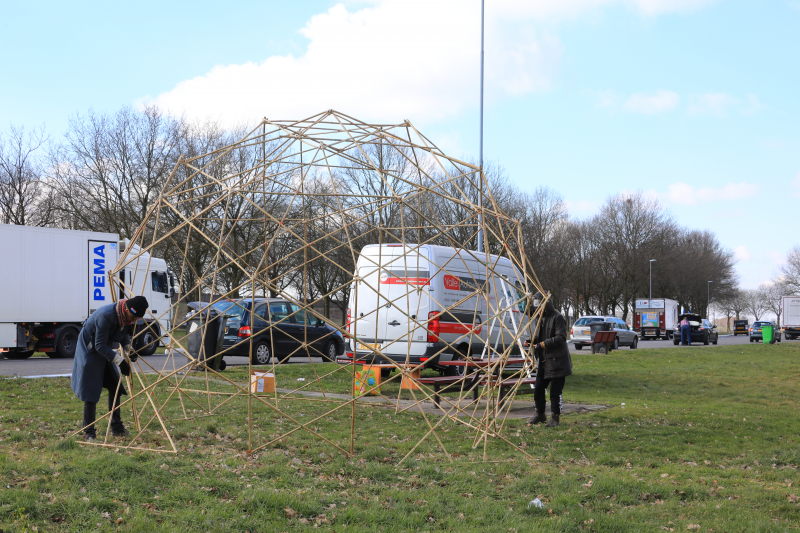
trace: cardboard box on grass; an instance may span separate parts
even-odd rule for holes
[[[355,395],[362,395],[368,392],[368,395],[378,395],[381,375],[380,368],[364,365],[361,370],[356,370],[356,378],[354,388]]]
[[[257,394],[270,394],[275,392],[275,378],[273,373],[261,371],[253,370],[251,372],[251,392]]]

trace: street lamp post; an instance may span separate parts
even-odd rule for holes
[[[650,291],[649,298],[652,299],[652,263],[656,261],[655,259],[651,259],[650,262]]]
[[[710,284],[714,281],[709,280],[707,286],[707,315],[710,315]]]

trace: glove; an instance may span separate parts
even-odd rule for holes
[[[131,363],[136,362],[138,358],[138,353],[132,351],[131,346],[132,345],[126,345],[124,346],[123,347],[123,353],[127,356]]]
[[[119,365],[120,371],[122,375],[127,377],[131,375],[131,370],[130,366],[127,362],[123,360]]]
[[[114,358],[112,362],[115,364],[119,365],[123,362],[125,361],[124,357],[118,353],[117,353]]]

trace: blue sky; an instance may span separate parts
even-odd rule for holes
[[[775,275],[789,248],[800,243],[795,207],[800,201],[800,0],[487,0],[485,158],[501,163],[522,189],[548,185],[563,194],[574,216],[590,216],[608,195],[639,189],[658,198],[685,227],[711,230],[740,258],[737,267],[743,287],[753,288]],[[301,2],[242,2],[222,8],[215,2],[138,2],[135,8],[107,3],[21,3],[5,6],[0,25],[0,132],[10,125],[33,127],[44,124],[53,138],[61,137],[71,116],[88,110],[113,111],[124,105],[154,103],[194,119],[212,118],[230,124],[255,124],[261,118],[303,118],[330,107],[369,121],[398,122],[408,118],[452,156],[477,159],[479,4],[477,0],[383,0],[334,2],[314,0]]]

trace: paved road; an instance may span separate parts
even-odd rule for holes
[[[72,369],[73,359],[53,359],[45,357],[41,358],[36,357],[25,360],[0,360],[0,376],[33,376],[56,375],[69,375]],[[142,359],[158,370],[166,369],[167,370],[176,369],[185,364],[187,360],[181,356],[171,359],[164,355],[154,355]],[[675,346],[671,340],[648,340],[639,342],[638,349],[663,348],[669,348],[680,349],[680,346]],[[718,345],[737,345],[750,343],[748,336],[735,336],[720,336]],[[247,357],[239,357],[233,356],[224,358],[229,366],[248,365]],[[290,359],[289,364],[301,364],[309,362],[307,357],[295,357]],[[570,343],[570,351],[574,353],[590,353],[590,348],[586,347],[579,352]],[[312,358],[311,361],[315,363],[322,363],[322,358]],[[800,342],[800,340],[789,341],[785,339],[781,342]],[[709,345],[708,349],[713,349],[714,345]],[[630,350],[626,346],[620,350]]]
[[[675,346],[672,340],[640,340],[637,349],[666,348],[680,348],[680,346]],[[718,345],[736,345],[749,343],[749,337],[740,335],[738,336],[725,336],[721,335],[719,338]],[[570,343],[570,351],[574,353],[581,353],[580,351],[576,351],[574,346]],[[584,353],[588,352],[592,349],[588,346],[585,346],[582,351]],[[693,346],[703,346],[702,343],[693,343]],[[620,350],[628,350],[631,348],[622,346]],[[709,347],[713,347],[713,345],[709,345]]]
[[[38,376],[71,375],[73,359],[53,359],[46,357],[33,357],[26,360],[12,360],[6,359],[0,360],[0,376]],[[168,371],[179,368],[189,362],[186,358],[181,356],[170,358],[164,355],[147,356],[140,359],[159,371],[164,370]],[[224,358],[228,366],[245,366],[249,363],[247,357],[230,356]],[[309,357],[294,357],[289,360],[289,364],[308,363]],[[311,361],[315,363],[322,363],[322,358],[312,357]],[[153,371],[143,363],[142,367],[147,372]]]

